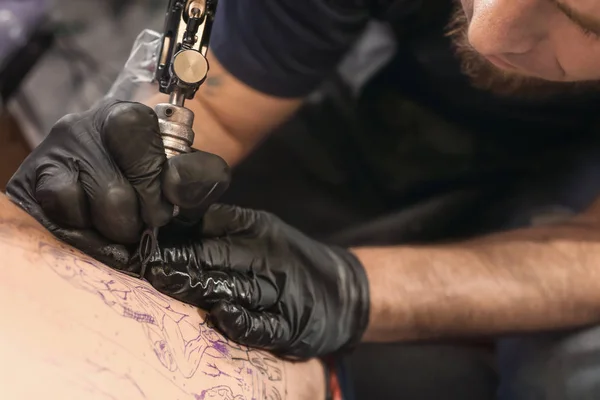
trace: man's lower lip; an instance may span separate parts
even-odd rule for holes
[[[494,56],[486,56],[486,59],[493,64],[498,67],[504,69],[515,69],[515,67],[498,57]]]

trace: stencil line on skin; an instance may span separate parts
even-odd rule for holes
[[[178,371],[187,379],[191,379],[199,368],[205,369],[217,366],[216,362],[221,358],[239,365],[230,373],[220,373],[227,376],[244,392],[252,393],[251,398],[281,398],[279,390],[273,385],[266,385],[264,380],[283,383],[285,380],[280,367],[281,361],[270,357],[264,357],[256,351],[241,347],[224,339],[210,328],[205,320],[201,325],[190,322],[190,315],[173,310],[170,305],[170,299],[148,288],[145,283],[134,278],[124,275],[84,258],[77,252],[66,247],[40,242],[38,250],[43,260],[56,273],[76,288],[96,295],[109,307],[123,317],[138,322],[143,328],[156,356],[163,366],[171,372]],[[208,356],[213,362],[204,361]],[[213,393],[228,393],[221,390]],[[244,398],[236,395],[235,400]],[[251,367],[258,369],[257,374]]]

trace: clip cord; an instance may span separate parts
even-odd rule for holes
[[[158,249],[158,228],[147,228],[143,233],[140,242],[138,250],[138,256],[140,260],[141,266],[139,277],[140,279],[145,280],[145,274],[149,263],[152,257]]]

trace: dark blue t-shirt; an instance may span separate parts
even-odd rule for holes
[[[365,28],[371,14],[368,7],[361,0],[223,0],[219,3],[217,15],[211,39],[211,47],[216,56],[226,69],[243,82],[262,92],[280,97],[300,97],[308,94],[334,69]]]

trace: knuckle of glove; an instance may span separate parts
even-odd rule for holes
[[[96,123],[97,113],[97,109],[91,109],[83,112],[67,114],[58,120],[53,126],[46,138],[39,147],[44,153],[53,154],[55,149],[61,152],[69,151],[76,154],[78,148],[98,147],[100,145],[98,140],[99,136],[99,129]],[[90,141],[89,137],[93,137],[97,140]]]
[[[219,199],[229,186],[231,178],[230,168],[221,157],[211,154],[198,151],[193,153],[179,156],[168,160],[165,169],[163,179],[163,190],[166,198],[173,204],[177,204],[183,208],[195,209],[202,206],[206,207]]]
[[[137,242],[141,233],[143,225],[139,213],[139,208],[137,196],[130,186],[120,183],[114,183],[109,185],[104,191],[95,195],[94,200],[91,205],[92,218],[94,226],[106,237],[119,243],[126,244],[132,244]]]
[[[82,229],[88,227],[87,202],[85,193],[76,181],[58,181],[50,184],[46,184],[46,180],[42,179],[38,181],[35,196],[37,201],[42,209],[49,218],[56,223],[66,227]]]
[[[55,135],[59,135],[63,136],[71,131],[73,126],[77,121],[81,119],[82,115],[80,114],[68,114],[59,119],[53,126],[48,136]]]
[[[152,171],[159,170],[166,159],[158,125],[158,118],[152,109],[142,104],[122,102],[112,106],[102,122],[100,130],[105,146],[118,165],[127,170]]]
[[[121,102],[113,105],[109,110],[104,122],[103,127],[108,134],[115,135],[111,132],[122,133],[126,133],[133,127],[139,126],[146,127],[150,127],[159,121],[153,110],[149,107],[140,103]]]
[[[77,186],[73,184],[73,176],[76,181],[76,173],[71,173],[73,161],[79,158],[80,154],[86,152],[79,140],[79,136],[75,134],[74,126],[83,118],[81,114],[71,114],[65,116],[56,122],[47,136],[27,157],[7,184],[6,193],[10,199],[38,218],[39,206],[54,210],[62,208],[64,212],[74,213],[78,210],[66,210],[81,198]]]

